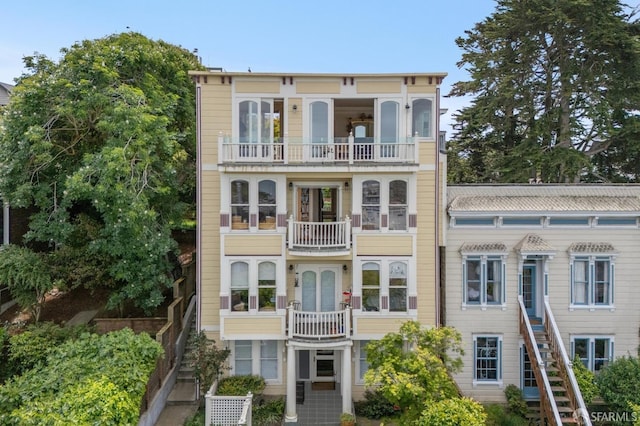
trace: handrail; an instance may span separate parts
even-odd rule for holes
[[[308,338],[315,339],[338,338],[350,338],[351,328],[350,308],[348,306],[345,310],[335,311],[312,312],[297,310],[293,305],[288,308],[288,330],[287,332],[288,338]]]
[[[553,346],[551,348],[555,354],[560,355],[561,362],[558,366],[561,373],[568,381],[570,385],[567,389],[575,415],[579,415],[583,425],[588,426],[592,424],[574,373],[572,367],[572,362],[569,358],[564,345],[560,336],[560,332],[554,317],[548,300],[544,300],[545,312],[545,329]]]
[[[527,315],[522,296],[518,296],[518,301],[520,309],[520,318],[521,332],[525,338],[525,345],[527,345],[527,350],[532,349],[535,355],[536,366],[531,362],[538,385],[541,378],[545,389],[541,396],[544,398],[543,410],[546,418],[552,417],[556,425],[561,425],[562,423],[556,402],[554,398],[550,383],[547,375],[545,365],[537,345],[532,343],[536,341],[531,324]]]

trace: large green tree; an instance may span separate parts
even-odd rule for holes
[[[73,285],[106,285],[115,288],[110,305],[119,306],[129,298],[147,310],[161,303],[163,288],[170,283],[168,254],[177,247],[171,236],[171,228],[177,224],[186,207],[194,203],[195,173],[195,88],[188,74],[189,70],[203,68],[196,57],[186,49],[161,41],[154,41],[136,33],[122,33],[95,40],[83,41],[61,51],[63,57],[57,62],[38,54],[25,58],[27,72],[17,81],[9,107],[4,111],[0,133],[0,193],[12,206],[29,208],[33,212],[26,237],[32,246],[47,252],[53,279],[62,279]]]
[[[640,150],[638,107],[640,100],[638,79],[640,46],[633,14],[617,0],[498,0],[495,12],[455,41],[464,52],[458,66],[468,70],[471,80],[455,82],[449,96],[471,96],[471,105],[461,109],[455,117],[454,134],[449,146],[450,169],[449,177],[452,182],[527,182],[529,178],[539,177],[546,182],[573,182],[581,180],[635,180],[639,178],[635,152]]]

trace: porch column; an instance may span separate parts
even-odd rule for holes
[[[351,350],[351,346],[347,346],[343,349],[342,368],[342,412],[348,413],[352,413],[352,379]]]
[[[286,423],[297,422],[296,401],[296,370],[295,351],[294,347],[287,343],[287,373],[286,396],[286,408],[285,421]]]

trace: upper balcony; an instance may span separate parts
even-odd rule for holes
[[[242,142],[237,138],[219,135],[218,142],[219,162],[223,164],[258,164],[281,165],[312,165],[324,166],[328,164],[343,165],[415,165],[418,161],[417,145],[412,137],[401,138],[393,142],[382,142],[377,138],[370,137],[358,138],[352,136],[319,140],[286,137],[263,143],[250,143]]]

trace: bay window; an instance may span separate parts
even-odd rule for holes
[[[258,309],[261,311],[275,311],[276,293],[276,265],[272,262],[261,262],[258,266]]]
[[[380,182],[373,180],[369,180],[362,183],[362,230],[376,230],[380,229]]]
[[[368,311],[380,311],[380,264],[372,262],[367,262],[362,265],[362,288],[363,310]]]
[[[389,183],[389,230],[407,230],[407,182],[400,180],[394,180]]]
[[[231,278],[230,282],[231,302],[231,311],[248,311],[249,305],[249,265],[245,262],[233,262],[231,265]]]
[[[403,262],[394,262],[390,264],[389,273],[389,310],[393,312],[407,312],[407,265]]]

